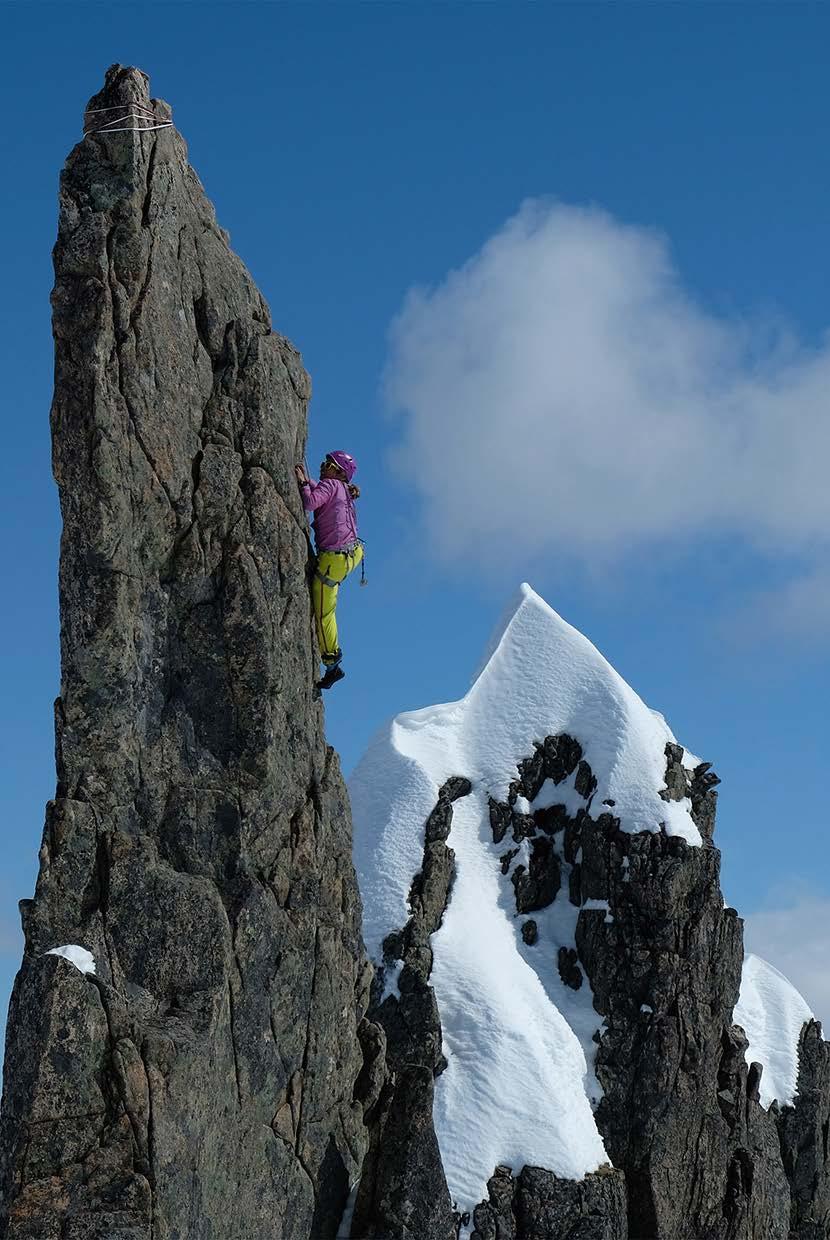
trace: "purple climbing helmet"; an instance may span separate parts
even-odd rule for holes
[[[354,458],[349,454],[343,451],[334,451],[327,454],[327,459],[331,461],[341,469],[345,475],[347,482],[351,482],[357,468],[357,464]]]

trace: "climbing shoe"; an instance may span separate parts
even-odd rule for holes
[[[317,684],[317,688],[321,690],[328,689],[345,677],[345,673],[339,663],[329,667],[322,678]]]

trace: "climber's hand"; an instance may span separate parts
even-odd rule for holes
[[[348,489],[352,499],[357,499],[360,495],[360,488],[355,484],[348,484]]]
[[[308,481],[307,475],[303,466],[298,464],[294,467],[297,480],[300,485],[302,485]]]

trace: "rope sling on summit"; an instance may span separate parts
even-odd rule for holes
[[[327,689],[346,676],[342,666],[343,652],[339,645],[336,612],[340,584],[361,564],[361,585],[365,585],[364,545],[357,532],[357,515],[354,501],[360,496],[360,489],[352,481],[357,468],[355,459],[346,452],[338,450],[327,454],[320,466],[320,482],[312,482],[303,465],[295,465],[295,471],[300,488],[305,511],[313,514],[316,561],[311,587],[313,608],[321,658],[326,671],[317,684],[318,689]]]

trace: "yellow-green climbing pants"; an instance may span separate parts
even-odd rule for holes
[[[316,568],[312,582],[312,600],[322,662],[331,664],[337,662],[341,656],[338,640],[336,613],[339,585],[363,560],[363,546],[359,543],[350,551],[322,551],[318,553]]]

